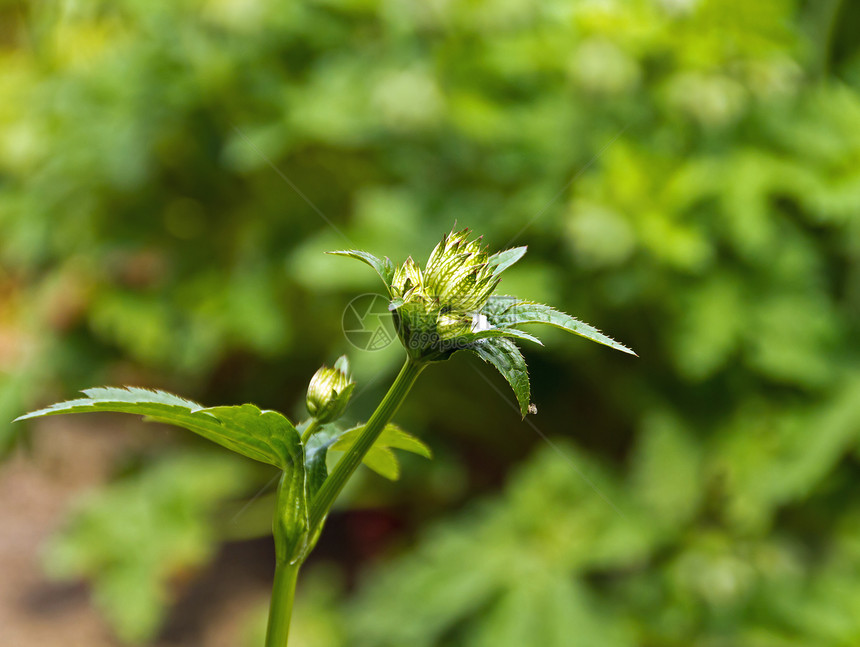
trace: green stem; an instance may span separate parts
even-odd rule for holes
[[[375,441],[396,412],[426,364],[407,357],[407,359],[389,390],[368,421],[355,444],[341,459],[325,481],[311,504],[309,524],[312,533],[316,532],[320,523],[325,517],[334,501]]]
[[[319,532],[320,525],[337,496],[401,404],[425,365],[407,358],[399,374],[368,422],[354,445],[343,457],[326,480],[312,503],[309,514],[309,531],[312,536]],[[286,647],[300,561],[290,563],[288,557],[278,554],[270,607],[265,647]],[[314,432],[318,421],[312,420],[304,430],[302,441],[306,442]],[[276,529],[276,543],[278,538]]]
[[[302,444],[306,445],[308,441],[317,429],[319,425],[317,418],[312,418],[305,429],[302,435],[301,440]]]
[[[289,630],[298,572],[300,567],[300,562],[292,563],[277,561],[272,594],[270,605],[265,647],[287,647]]]

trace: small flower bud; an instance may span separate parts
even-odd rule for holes
[[[307,407],[309,414],[320,423],[327,423],[337,419],[341,416],[347,405],[355,384],[349,376],[349,364],[346,356],[342,356],[335,364],[334,368],[322,367],[313,375],[308,388],[307,397]]]

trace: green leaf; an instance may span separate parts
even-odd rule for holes
[[[428,459],[432,458],[432,452],[426,444],[394,424],[388,424],[383,430],[379,437],[363,459],[365,465],[382,476],[391,480],[397,480],[400,475],[400,465],[391,449],[399,449],[420,455]],[[339,451],[348,451],[355,444],[365,426],[361,425],[344,432],[330,448]]]
[[[205,408],[197,403],[166,392],[134,387],[98,387],[82,391],[88,397],[55,404],[51,406],[19,417],[16,421],[45,416],[71,413],[112,412],[142,415],[148,420],[182,427],[244,456],[285,469],[296,461],[301,462],[301,447],[299,433],[282,414],[274,411],[263,411],[251,404]]]
[[[376,442],[393,449],[398,449],[419,455],[427,459],[432,459],[433,455],[429,446],[419,439],[405,431],[396,424],[389,423],[385,428]]]
[[[46,571],[54,578],[73,582],[86,577],[95,602],[120,638],[127,643],[146,643],[157,634],[168,606],[174,602],[177,594],[176,579],[184,577],[205,565],[217,551],[219,538],[212,528],[212,516],[225,502],[245,494],[256,482],[256,467],[233,455],[207,448],[203,451],[172,453],[112,483],[103,485],[76,502],[59,533],[51,538],[44,553]]]
[[[527,250],[527,246],[522,246],[498,252],[489,257],[487,263],[489,267],[494,268],[493,274],[497,276],[505,270],[523,257]]]
[[[463,342],[467,343],[489,338],[497,338],[501,337],[510,338],[514,338],[529,341],[537,344],[543,346],[543,343],[536,337],[523,331],[513,328],[491,328],[491,329],[479,331],[474,333],[468,333],[459,337]]]
[[[363,457],[363,463],[369,468],[381,476],[392,481],[398,480],[401,473],[400,465],[394,453],[388,448],[381,446],[375,446]]]
[[[523,301],[517,297],[509,295],[493,294],[488,300],[481,313],[485,315],[491,323],[497,326],[501,316],[506,312],[514,305]]]
[[[332,426],[326,426],[314,433],[305,446],[305,467],[308,477],[309,491],[308,496],[309,500],[313,500],[313,498],[319,490],[328,475],[326,460],[328,449],[336,442],[343,432]]]
[[[507,338],[501,337],[495,337],[477,342],[469,349],[485,361],[493,365],[509,383],[515,393],[522,415],[524,416],[529,412],[530,398],[530,385],[526,363],[516,344]]]
[[[573,333],[623,352],[636,355],[634,351],[615,341],[592,326],[573,317],[546,305],[528,301],[522,301],[512,297],[498,297],[491,300],[484,312],[491,324],[500,328],[511,328],[527,324],[547,324]]]
[[[278,487],[274,535],[276,554],[279,562],[303,561],[314,545],[308,533],[310,527],[308,506],[309,492],[309,480],[303,460],[298,460],[285,468]],[[299,444],[299,452],[303,451]]]
[[[656,527],[669,529],[682,527],[696,514],[705,490],[705,484],[701,478],[703,461],[702,451],[681,419],[666,411],[654,410],[643,414],[642,425],[631,460],[631,489],[636,499],[648,513]]]
[[[359,250],[337,250],[337,251],[326,252],[333,255],[338,255],[353,258],[364,262],[374,269],[383,281],[388,289],[391,285],[395,270],[394,266],[391,260],[387,257],[380,259],[372,254]]]

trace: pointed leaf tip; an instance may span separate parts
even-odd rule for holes
[[[501,297],[492,303],[486,314],[492,324],[500,328],[513,328],[528,324],[547,324],[573,333],[614,349],[636,356],[634,351],[606,335],[596,328],[565,313],[543,304],[527,301],[520,301],[512,297]]]
[[[362,460],[365,465],[380,475],[390,480],[397,480],[400,475],[400,465],[392,449],[397,449],[416,454],[428,459],[432,459],[432,451],[425,443],[393,423],[388,423]],[[343,433],[331,447],[333,450],[346,452],[355,444],[364,429],[364,425],[359,425]]]
[[[477,342],[469,348],[483,360],[494,366],[506,380],[513,390],[517,399],[520,411],[523,418],[529,412],[530,400],[530,383],[526,363],[517,345],[507,337],[490,337]]]
[[[488,259],[487,264],[490,268],[493,268],[493,273],[496,277],[509,267],[520,260],[527,251],[527,246],[522,246],[501,251],[493,255]]]
[[[395,269],[391,260],[387,257],[380,259],[374,255],[361,250],[335,250],[326,252],[328,254],[347,257],[362,261],[374,269],[383,281],[388,289],[390,288],[394,275]]]
[[[179,426],[244,456],[285,469],[300,459],[301,449],[298,432],[282,414],[274,411],[263,411],[251,404],[205,408],[199,404],[167,392],[136,387],[97,387],[82,391],[87,397],[63,402],[20,416],[16,421],[45,416],[73,413],[107,412],[140,415],[146,420]]]

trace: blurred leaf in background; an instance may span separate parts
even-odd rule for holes
[[[248,483],[247,464],[225,454],[198,453],[172,455],[157,462],[144,471],[125,478],[79,501],[69,524],[47,549],[46,568],[53,577],[64,579],[86,578],[92,580],[94,599],[122,640],[137,643],[149,638],[157,631],[164,618],[165,607],[173,597],[171,589],[190,577],[211,558],[218,544],[218,536],[213,523],[213,514],[220,502],[244,494]]]

